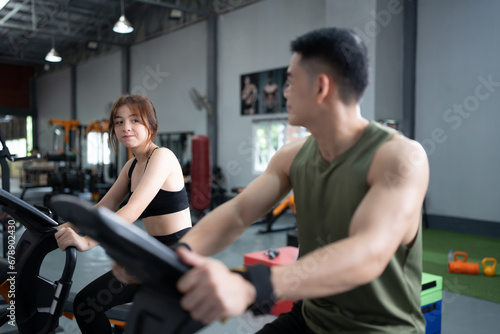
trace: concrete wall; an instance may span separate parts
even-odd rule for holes
[[[87,125],[94,121],[108,119],[111,105],[122,93],[122,85],[121,52],[114,52],[114,53],[91,59],[85,63],[81,64],[77,66],[76,86],[77,118],[82,124]]]
[[[201,22],[157,38],[144,43],[137,44],[131,48],[131,93],[145,93],[151,98],[156,108],[159,124],[158,132],[166,132],[191,131],[197,134],[207,134],[206,112],[197,110],[189,96],[189,89],[196,88],[202,95],[206,94],[207,86],[207,43],[206,22]]]
[[[420,0],[418,8],[417,62],[416,97],[416,137],[424,146],[429,156],[431,172],[430,185],[427,197],[428,214],[500,222],[500,176],[500,156],[498,146],[500,135],[498,128],[500,121],[500,68],[498,64],[500,25],[496,15],[500,12],[500,2],[493,0],[483,0],[479,2],[463,0]]]

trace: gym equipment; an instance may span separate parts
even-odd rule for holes
[[[71,132],[75,131],[79,129],[80,123],[78,120],[68,120],[54,119],[50,119],[48,124],[62,127],[64,131],[64,145],[63,149],[57,148],[56,142],[54,142],[54,149],[60,153],[74,151],[72,152],[76,153],[76,149],[75,145],[71,145]]]
[[[92,170],[89,176],[90,180],[89,185],[89,189],[84,189],[84,191],[90,191],[92,195],[92,199],[96,202],[100,200],[111,187],[113,185],[104,182],[105,168],[105,153],[106,141],[104,135],[109,129],[109,120],[102,120],[98,121],[93,121],[85,128],[84,137],[88,141],[88,136],[90,132],[94,132],[98,134],[99,138],[97,142],[97,148],[95,154],[97,164],[97,168],[93,169]],[[118,173],[116,167],[119,161],[116,161],[114,165],[109,167],[109,171],[115,178]]]
[[[479,264],[474,262],[467,262],[468,257],[467,253],[460,251],[456,251],[453,253],[454,261],[448,262],[448,270],[450,273],[454,273],[471,274],[475,275],[479,274]],[[463,256],[463,258],[457,258],[457,256]]]
[[[101,245],[114,260],[125,266],[126,270],[140,281],[142,285],[134,298],[133,304],[127,319],[126,334],[153,333],[161,333],[184,334],[193,333],[202,328],[203,324],[193,320],[188,312],[184,311],[180,305],[180,294],[176,289],[176,281],[190,268],[179,260],[175,252],[139,228],[130,224],[111,211],[102,207],[94,208],[87,202],[73,196],[63,195],[56,195],[51,200],[51,208],[60,216],[76,225],[82,232],[99,241]]]
[[[21,158],[16,157],[11,154],[3,136],[3,134],[0,130],[0,141],[2,148],[0,151],[0,163],[2,178],[2,189],[10,193],[10,169],[7,161],[14,161],[29,160],[41,157],[39,154],[32,156],[25,157]],[[0,221],[3,228],[3,255],[5,256],[7,252],[8,240],[8,232],[7,234],[9,228],[8,219],[9,218],[5,213],[0,211]],[[20,223],[15,225],[16,228],[20,227]],[[23,189],[23,194],[27,190]]]
[[[38,334],[53,333],[58,325],[58,319],[62,314],[64,304],[68,296],[76,263],[76,249],[70,246],[66,251],[66,260],[59,280],[53,282],[41,276],[39,271],[43,261],[47,254],[58,248],[54,235],[57,230],[58,223],[37,209],[31,206],[4,190],[0,188],[0,204],[5,212],[23,224],[26,230],[18,241],[13,254],[9,250],[8,265],[2,267],[0,274],[4,296],[8,303],[15,306],[14,314],[8,309],[0,315],[0,326],[15,320],[20,334]],[[9,235],[14,238],[15,234]]]
[[[421,311],[426,321],[425,334],[437,334],[441,333],[442,311],[442,297],[443,277],[426,273],[422,273],[421,307]]]
[[[160,143],[160,146],[166,147],[170,149],[178,159],[183,168],[191,159],[191,152],[188,148],[191,144],[191,139],[195,132],[165,132],[163,133],[157,133],[157,137]]]
[[[210,157],[209,139],[206,136],[198,135],[192,138],[192,152],[191,175],[190,196],[190,200],[192,208],[198,211],[202,211],[206,210],[210,207],[211,199],[211,180]]]
[[[5,191],[0,190],[0,204],[6,212],[11,213],[13,217],[24,225],[26,230],[19,240],[15,253],[15,270],[10,270],[8,259],[0,258],[0,284],[0,294],[10,304],[9,294],[11,287],[10,282],[15,282],[16,323],[20,334],[44,334],[53,333],[58,324],[58,320],[61,314],[72,319],[74,293],[69,292],[73,271],[76,264],[76,251],[73,247],[66,249],[66,261],[60,280],[53,282],[39,275],[42,263],[47,254],[54,250],[58,250],[57,244],[53,236],[56,231],[57,222],[50,218],[50,209],[44,212],[40,209],[33,207],[20,199]],[[120,305],[106,312],[112,324],[118,327],[124,326],[130,305]],[[0,316],[0,327],[9,321],[8,313],[4,312]],[[15,271],[15,280],[7,280]]]
[[[497,262],[498,261],[494,258],[490,258],[492,257],[488,258],[483,258],[482,263],[483,267],[483,271],[484,275],[491,277],[495,276],[495,269]],[[485,265],[489,262],[491,262],[494,264],[487,266],[489,265]]]
[[[277,232],[295,229],[296,225],[280,228],[273,228],[273,224],[284,214],[290,209],[296,215],[296,211],[294,199],[294,194],[292,193],[276,206],[276,207],[263,217],[264,218],[258,222],[262,223],[266,223],[266,228],[259,231],[260,234],[273,232]]]

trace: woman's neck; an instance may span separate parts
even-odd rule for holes
[[[139,163],[143,163],[147,161],[150,156],[152,152],[156,146],[153,142],[150,142],[143,147],[132,149],[132,153]]]

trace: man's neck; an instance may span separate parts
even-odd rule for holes
[[[321,122],[315,126],[313,124],[309,130],[317,142],[322,157],[325,161],[329,162],[346,151],[358,141],[369,123],[369,121],[361,116],[360,112],[359,105],[347,106],[343,105],[334,112],[328,113],[326,117],[321,119]]]

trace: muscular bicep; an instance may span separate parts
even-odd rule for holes
[[[350,235],[358,238],[362,238],[366,241],[367,250],[376,256],[383,262],[388,262],[400,244],[411,246],[419,227],[422,204],[427,189],[429,174],[426,154],[421,147],[408,141],[401,143],[397,141],[388,144],[377,152],[368,175],[369,190],[353,216],[350,228]]]

